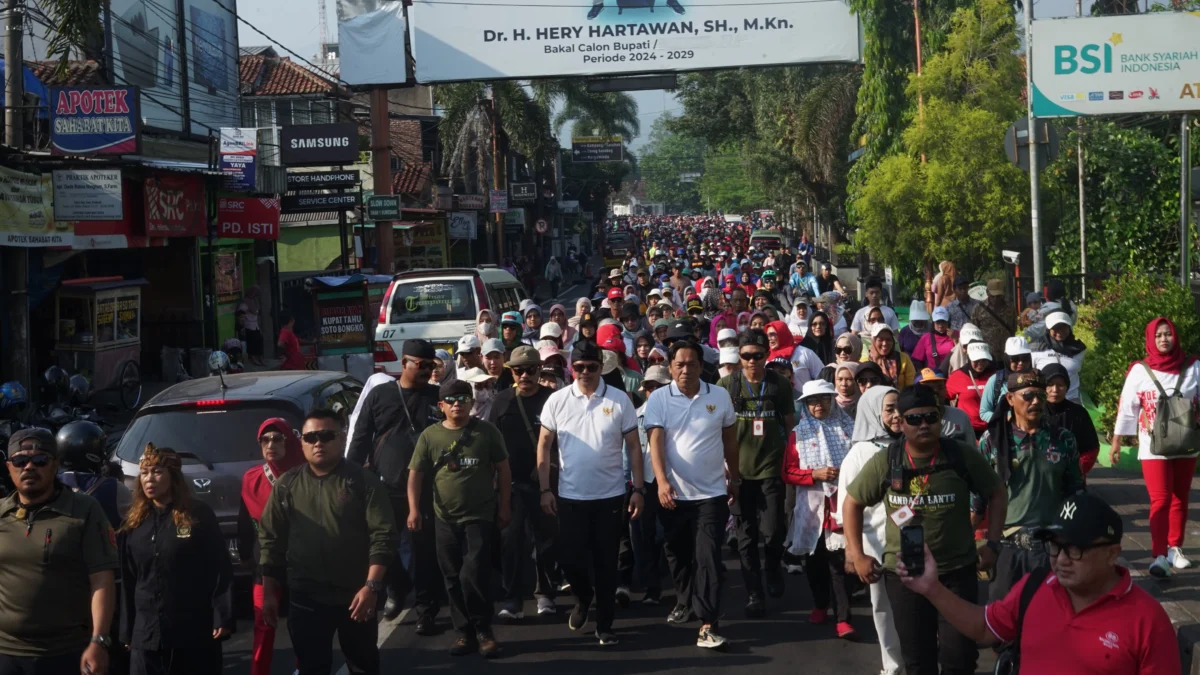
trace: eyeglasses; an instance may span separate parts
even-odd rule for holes
[[[1020,393],[1020,398],[1024,401],[1028,403],[1038,400],[1046,400],[1047,396],[1046,392],[1044,390],[1036,389],[1026,389]]]
[[[739,358],[746,361],[759,361],[764,359],[766,355],[765,353],[760,351],[744,353],[739,353]]]
[[[443,402],[449,405],[459,404],[460,403],[465,404],[472,401],[473,397],[470,395],[463,394],[459,395],[447,396],[442,398]]]
[[[600,364],[594,363],[588,363],[576,362],[571,365],[572,370],[577,373],[597,373],[600,369]]]
[[[435,367],[433,360],[410,359],[406,363],[416,366],[420,370],[433,370]]]
[[[8,462],[18,469],[24,469],[28,464],[32,463],[35,468],[44,468],[50,463],[51,459],[50,455],[43,453],[39,453],[34,455],[19,455],[9,459]]]
[[[1068,558],[1075,561],[1081,560],[1085,552],[1092,549],[1107,546],[1114,545],[1114,542],[1107,541],[1095,542],[1084,546],[1072,545],[1064,545],[1053,540],[1045,541],[1046,551],[1050,558],[1056,558],[1061,552],[1066,552]]]
[[[510,368],[514,375],[518,377],[528,375],[536,375],[540,368],[527,366],[525,367],[518,366]]]
[[[260,445],[270,445],[278,443],[283,443],[286,441],[286,437],[281,434],[265,434],[259,438]]]
[[[314,445],[319,441],[325,443],[331,442],[338,437],[339,432],[326,429],[317,431],[303,433],[301,437],[304,442],[310,445]]]
[[[904,420],[911,426],[919,426],[923,423],[933,425],[938,423],[941,416],[939,412],[933,411],[922,414],[914,414],[904,415]]]

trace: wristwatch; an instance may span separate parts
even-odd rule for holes
[[[91,637],[90,643],[99,644],[107,650],[112,649],[113,642],[111,637],[107,635],[96,635]]]
[[[1001,544],[997,541],[993,540],[986,541],[986,545],[992,552],[998,556],[1001,552],[1002,548]]]
[[[383,593],[386,589],[384,582],[368,579],[364,585],[374,593]]]
[[[540,494],[553,493],[554,491],[550,488],[545,488],[540,491]]]
[[[633,492],[643,496],[645,496],[646,492],[645,486],[641,486],[639,487],[634,487]]]
[[[732,479],[729,481],[730,485],[737,487],[739,487],[742,483],[742,479],[740,478],[736,478],[738,479]]]

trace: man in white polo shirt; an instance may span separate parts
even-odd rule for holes
[[[640,516],[644,498],[643,461],[635,406],[626,393],[608,386],[601,378],[602,350],[593,340],[582,339],[575,343],[570,357],[575,383],[552,394],[541,411],[538,465],[542,510],[558,517],[560,564],[578,602],[568,618],[568,628],[578,631],[585,625],[592,600],[597,604],[596,637],[603,646],[618,644],[612,631],[618,576],[618,551],[625,492],[622,452],[626,452],[634,485],[628,508],[632,519]],[[560,470],[557,499],[550,485],[551,450],[556,440]]]
[[[668,559],[677,594],[677,604],[666,620],[674,625],[688,622],[694,613],[702,622],[696,645],[703,648],[721,648],[726,640],[717,633],[721,595],[725,574],[721,548],[729,515],[728,496],[736,499],[740,481],[734,407],[726,389],[700,381],[704,355],[699,345],[691,340],[678,340],[668,350],[673,383],[654,392],[646,403],[645,420],[660,503],[660,519],[665,530]]]

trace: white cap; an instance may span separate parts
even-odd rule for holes
[[[457,351],[462,352],[478,350],[481,348],[481,344],[477,336],[469,334],[460,338],[457,345]]]
[[[739,338],[736,330],[729,328],[723,328],[717,332],[717,338],[718,344],[726,340]]]
[[[503,343],[500,339],[492,338],[485,341],[482,346],[482,354],[503,353],[506,351]]]
[[[550,337],[557,338],[562,336],[562,328],[557,323],[549,322],[541,326],[539,337],[543,338]]]
[[[835,396],[837,392],[833,384],[821,379],[807,381],[803,386],[802,393],[799,400],[803,400],[810,397],[825,395]]]
[[[940,306],[933,309],[932,318],[933,322],[942,321],[949,322],[950,318],[948,308]]]
[[[739,362],[739,349],[736,347],[725,347],[720,349],[719,360],[719,365],[734,364]]]
[[[1064,324],[1070,327],[1074,326],[1069,315],[1063,312],[1053,312],[1047,316],[1045,321],[1047,329],[1052,328],[1058,325]]]
[[[1022,337],[1009,337],[1005,344],[1005,354],[1010,358],[1023,355],[1030,355],[1031,351],[1027,341]]]
[[[458,371],[458,375],[459,379],[465,381],[473,383],[482,383],[494,378],[481,368],[476,367]]]
[[[529,299],[525,299],[520,302],[519,306],[519,310],[522,315],[526,313],[528,309],[538,306],[533,300]]]
[[[884,332],[894,335],[891,327],[885,322],[882,322],[871,325],[870,335],[873,340]]]
[[[984,342],[974,342],[967,345],[967,352],[968,358],[972,361],[985,360],[991,360],[993,359],[989,345]]]
[[[930,315],[926,308],[925,303],[920,300],[913,300],[910,307],[909,318],[910,321],[915,320],[925,321],[930,319]]]
[[[656,306],[662,307],[665,309],[673,309],[674,305],[667,299],[664,299],[657,303],[656,302]]]
[[[661,298],[662,296],[662,290],[655,288],[651,289],[647,295],[647,298],[657,296]]]
[[[967,345],[975,341],[983,341],[982,331],[976,326],[970,323],[964,323],[959,334],[959,345]]]

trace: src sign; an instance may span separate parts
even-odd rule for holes
[[[275,198],[237,197],[222,197],[217,201],[218,237],[277,240],[279,236],[280,208],[280,200]]]

